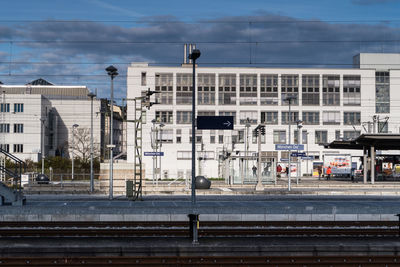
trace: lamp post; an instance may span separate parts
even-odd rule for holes
[[[289,146],[291,142],[291,107],[292,101],[298,99],[294,96],[287,96],[284,100],[284,101],[288,101],[289,107],[289,114],[288,123],[289,125],[288,141]],[[291,152],[291,148],[289,148],[288,153],[288,191],[292,190],[291,189]]]
[[[159,145],[160,150],[159,163],[160,177],[160,181],[162,178],[162,173],[161,164],[162,158],[161,154],[162,144],[162,138],[163,128],[165,125],[164,123],[160,123],[159,126],[159,130],[160,136],[159,140],[160,146]],[[158,185],[158,184],[159,183],[155,184]]]
[[[115,68],[115,67],[111,65],[105,69],[110,77],[111,79],[111,89],[110,110],[110,141],[109,145],[110,151],[110,158],[109,179],[109,199],[113,199],[113,150],[114,146],[113,141],[113,103],[114,99],[113,94],[113,82],[114,78],[118,75],[117,68]]]
[[[196,139],[195,124],[195,107],[196,95],[195,97],[196,91],[196,79],[195,72],[196,60],[200,57],[201,53],[199,49],[194,49],[190,55],[189,54],[189,59],[191,59],[193,64],[192,89],[192,163],[192,183],[191,198],[192,212],[191,216],[189,215],[191,222],[191,226],[193,230],[193,238],[192,243],[197,245],[198,241],[198,230],[197,228],[198,214],[195,214],[196,197],[195,186],[195,174],[196,176],[195,167],[195,143]]]
[[[71,179],[74,180],[74,157],[75,145],[74,143],[75,129],[80,126],[78,124],[74,124],[72,127],[72,154],[71,152],[72,160],[72,175]]]
[[[41,173],[44,174],[44,159],[45,147],[44,143],[45,137],[44,139],[45,135],[45,125],[44,127],[45,122],[45,118],[40,118],[40,119],[42,126],[42,140],[41,153],[41,157],[42,169]]]
[[[303,121],[302,120],[298,120],[296,121],[297,127],[297,143],[299,146],[300,142],[300,134],[301,128],[304,126],[302,125]],[[301,156],[300,159],[300,164],[299,161],[299,157],[297,154],[297,175],[296,184],[300,183],[299,182],[299,174],[301,177]],[[297,148],[297,153],[299,153],[299,151]]]
[[[246,128],[246,133],[245,150],[245,171],[245,175],[244,175],[247,180],[248,172],[248,156],[249,142],[248,137],[249,133],[249,129],[251,125],[250,123],[250,119],[248,118],[247,117],[245,126]],[[243,182],[243,179],[242,180]]]
[[[93,93],[89,93],[88,96],[89,97],[91,98],[91,129],[90,154],[90,192],[93,193],[94,191],[94,180],[93,161],[93,98],[97,95]]]

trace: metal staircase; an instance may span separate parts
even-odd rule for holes
[[[9,204],[16,206],[21,206],[25,204],[26,199],[22,193],[21,176],[24,169],[25,171],[25,163],[21,160],[13,155],[4,150],[0,148],[0,154],[4,159],[4,163],[6,158],[9,158],[14,164],[14,170],[6,168],[6,164],[0,164],[0,172],[6,177],[10,177],[12,181],[10,187],[6,185],[5,180],[0,183],[0,205]]]

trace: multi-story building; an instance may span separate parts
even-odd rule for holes
[[[91,110],[91,100],[88,96],[89,91],[86,86],[64,86],[54,85],[42,79],[38,79],[26,85],[8,85],[0,84],[0,146],[5,150],[24,160],[29,159],[35,161],[41,160],[42,148],[44,146],[44,156],[63,156],[70,157],[74,146],[76,156],[87,155],[90,144]],[[109,119],[107,101],[94,98],[93,103],[93,126],[95,153],[101,156],[101,149],[109,143],[108,138],[109,130],[102,128]],[[115,123],[115,133],[116,154],[121,151],[120,143],[120,124]]]
[[[352,139],[365,132],[399,133],[400,95],[400,86],[396,79],[400,76],[400,54],[361,54],[354,56],[354,68],[265,68],[243,67],[204,67],[200,65],[196,67],[196,115],[220,116],[227,115],[234,117],[234,130],[196,130],[197,173],[212,177],[226,177],[226,168],[236,182],[243,182],[243,178],[252,176],[252,167],[257,165],[255,156],[257,151],[256,139],[252,134],[252,130],[259,124],[266,124],[266,134],[262,137],[261,154],[263,158],[263,169],[274,167],[279,163],[286,164],[289,152],[275,150],[275,144],[288,144],[290,135],[292,143],[304,144],[308,154],[315,158],[311,160],[303,160],[301,164],[302,173],[311,172],[313,162],[323,161],[324,154],[343,153],[361,157],[362,151],[334,151],[326,149],[320,144],[343,139]],[[142,91],[150,89],[157,92],[156,99],[159,103],[146,112],[146,120],[143,129],[143,151],[152,151],[153,121],[164,124],[162,138],[156,138],[162,141],[162,178],[189,178],[191,173],[191,138],[192,64],[172,67],[152,66],[146,63],[132,63],[128,69],[127,92],[128,100],[142,95]],[[134,127],[132,122],[128,127],[128,162],[134,162]],[[146,178],[153,178],[153,158],[144,156],[143,161]],[[291,101],[291,133],[288,133],[289,115],[288,96],[294,96],[295,100]],[[128,121],[133,119],[133,101],[128,103]],[[297,126],[296,121],[301,121],[301,128]]]

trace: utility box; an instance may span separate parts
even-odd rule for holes
[[[133,181],[131,180],[127,180],[126,183],[126,197],[129,198],[133,198]]]

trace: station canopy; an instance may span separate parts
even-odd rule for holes
[[[331,149],[350,149],[363,150],[363,147],[368,148],[372,146],[378,150],[400,150],[400,134],[362,134],[357,139],[345,141],[341,140],[337,140],[323,146],[326,148]]]

